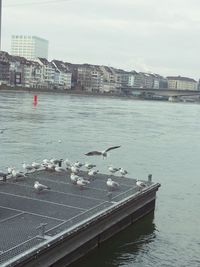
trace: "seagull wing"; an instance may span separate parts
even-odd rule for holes
[[[84,155],[89,156],[102,155],[102,152],[96,151],[92,151],[87,153]]]
[[[114,149],[121,147],[119,146],[112,146],[114,147],[109,147],[109,148],[104,151],[107,152]]]

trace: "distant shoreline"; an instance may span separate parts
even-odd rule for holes
[[[37,88],[30,88],[18,87],[0,86],[0,92],[19,92],[38,93],[50,93],[57,94],[55,93],[70,95],[81,95],[86,96],[105,97],[117,98],[134,99],[139,100],[140,98],[134,96],[122,94],[112,93],[106,93],[90,92],[81,90],[73,89],[68,90],[70,89],[65,90],[61,89],[55,89]]]

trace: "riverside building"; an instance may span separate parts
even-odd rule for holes
[[[42,38],[36,36],[22,35],[12,35],[11,42],[11,54],[17,56],[25,57],[26,59],[33,60],[39,57],[46,58],[47,60],[48,56],[48,41]]]
[[[179,90],[197,90],[197,81],[194,80],[194,79],[186,77],[176,76],[169,76],[167,77],[168,83],[168,89]]]

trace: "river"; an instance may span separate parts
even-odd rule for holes
[[[33,93],[19,92],[0,92],[0,129],[5,129],[0,135],[0,170],[5,171],[8,166],[15,166],[19,169],[24,161],[28,163],[54,157],[72,160],[89,161],[97,164],[100,171],[107,173],[108,164],[125,168],[129,173],[129,177],[144,179],[151,173],[155,182],[162,183],[157,195],[155,212],[144,218],[101,245],[101,249],[96,249],[80,261],[75,263],[73,267],[85,266],[90,267],[108,267],[121,266],[125,267],[170,266],[200,266],[200,146],[200,104],[173,103],[154,101],[145,101],[76,95],[38,93],[38,104],[33,106]],[[101,150],[114,145],[122,145],[117,149],[112,151],[107,159],[97,158],[88,158],[83,154],[91,150]]]

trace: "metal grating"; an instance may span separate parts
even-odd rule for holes
[[[134,179],[117,177],[112,178],[121,184],[119,190],[108,192],[106,182],[108,175],[98,174],[87,187],[82,190],[70,182],[70,173],[60,173],[44,171],[38,171],[33,173],[28,174],[26,178],[17,181],[11,178],[5,183],[0,183],[0,265],[25,252],[30,249],[34,249],[35,246],[41,243],[45,239],[38,237],[41,232],[40,225],[45,225],[43,231],[44,236],[50,238],[65,231],[66,232],[73,227],[81,227],[81,224],[95,216],[99,215],[101,211],[105,211],[111,208],[120,201],[129,196],[137,192]],[[33,188],[33,183],[37,180],[51,187],[51,190],[37,194]],[[86,172],[80,172],[81,176],[88,178]]]
[[[11,260],[15,257],[18,256],[23,253],[34,247],[44,241],[44,239],[39,237],[36,237],[26,241],[25,243],[21,244],[20,245],[9,250],[1,253],[0,256],[0,264],[6,263],[7,261]]]

